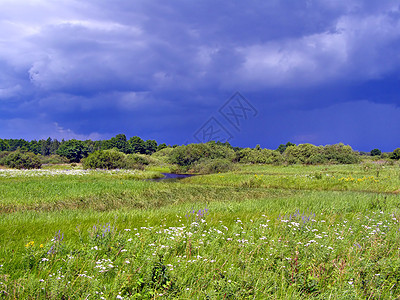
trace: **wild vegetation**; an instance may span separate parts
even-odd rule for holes
[[[395,299],[400,297],[400,195],[400,163],[392,155],[362,155],[343,145],[318,147],[311,145],[288,145],[280,151],[257,148],[238,149],[222,143],[203,144],[162,148],[152,154],[120,150],[116,147],[91,151],[79,163],[66,163],[65,157],[56,154],[34,156],[42,162],[44,158],[57,164],[44,163],[41,169],[27,170],[0,168],[0,298],[11,299],[332,299]],[[206,174],[173,181],[153,181],[171,170]],[[28,154],[21,148],[16,152],[2,152],[1,161],[13,153]]]

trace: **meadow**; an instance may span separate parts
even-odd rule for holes
[[[153,181],[149,179],[160,177],[160,172],[168,171],[168,167],[149,167],[145,170],[88,171],[76,166],[44,166],[42,170],[18,170],[0,169],[0,298],[9,299],[308,299],[400,299],[400,164],[385,164],[371,162],[351,165],[287,166],[255,165],[239,165],[231,172],[197,176],[175,181]]]

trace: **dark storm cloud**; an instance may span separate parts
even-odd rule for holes
[[[247,124],[257,128],[245,128],[240,132],[235,132],[236,143],[247,144],[264,143],[265,148],[290,139],[300,142],[308,141],[315,143],[353,142],[363,148],[370,145],[355,137],[364,132],[363,126],[337,126],[335,131],[323,125],[324,119],[314,117],[308,121],[302,117],[317,111],[322,115],[342,113],[342,124],[349,124],[352,114],[357,115],[360,103],[372,112],[377,107],[378,118],[398,123],[399,111],[389,109],[400,106],[398,82],[400,61],[400,17],[398,1],[372,2],[354,0],[350,1],[177,1],[53,1],[39,0],[28,2],[6,0],[0,13],[0,124],[0,134],[6,137],[39,138],[49,136],[106,137],[121,132],[129,136],[138,134],[172,143],[183,143],[238,89],[260,110],[259,118]],[[268,128],[288,115],[292,117],[286,120],[294,126],[282,126],[282,132],[269,133]],[[376,132],[371,131],[372,140],[383,142]],[[315,122],[321,122],[320,131],[315,133]],[[364,118],[355,118],[359,124],[368,124]],[[344,114],[340,109],[355,110]],[[388,132],[392,132],[387,124],[383,123]],[[25,126],[31,122],[37,126]]]

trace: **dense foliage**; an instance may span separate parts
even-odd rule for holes
[[[236,152],[236,155],[235,160],[242,163],[247,163],[270,164],[278,164],[283,163],[284,159],[280,152],[275,150],[263,149],[254,149],[246,148]]]
[[[400,159],[400,148],[388,153],[383,153],[378,149],[374,149],[369,152],[356,152],[348,145],[340,144],[321,146],[317,146],[310,144],[301,144],[297,145],[290,142],[280,145],[276,150],[264,149],[257,145],[254,149],[248,148],[233,147],[227,142],[212,141],[204,144],[174,145],[159,144],[154,140],[144,140],[138,136],[134,136],[128,139],[123,133],[109,139],[96,141],[88,140],[82,141],[74,139],[58,141],[57,139],[47,139],[27,141],[23,139],[0,139],[0,152],[12,152],[18,149],[24,152],[30,152],[41,155],[42,163],[64,163],[66,158],[69,162],[79,162],[93,152],[115,149],[124,154],[132,154],[153,155],[163,162],[175,164],[183,169],[192,169],[200,159],[214,159],[218,158],[234,162],[264,164],[312,164],[312,165],[329,163],[334,164],[346,164],[359,163],[361,160],[360,156],[374,156],[381,159],[389,158],[395,160]],[[53,158],[43,159],[50,156]]]
[[[400,158],[400,148],[398,148],[394,150],[391,156],[392,159],[399,160]]]
[[[291,164],[301,163],[302,164],[317,164],[330,163],[347,164],[360,163],[360,158],[358,152],[353,151],[351,146],[340,144],[321,146],[317,146],[310,144],[302,144],[295,146],[289,146],[285,151],[283,155],[288,163]]]
[[[173,149],[170,153],[170,162],[182,166],[190,166],[196,163],[202,159],[226,159],[232,161],[235,155],[234,151],[230,148],[224,145],[220,145],[214,142],[209,142],[202,144],[190,144],[186,146],[180,146]]]
[[[81,141],[80,141],[73,139],[62,144],[58,149],[56,153],[61,156],[63,156],[70,160],[70,162],[79,162],[80,160],[88,155],[89,151],[88,147]]]
[[[116,149],[111,149],[109,150],[99,150],[94,152],[90,154],[87,158],[83,159],[83,167],[86,169],[143,169],[145,165],[148,165],[155,160],[145,155],[135,154],[126,154],[121,152]]]
[[[21,169],[38,169],[40,168],[42,164],[38,156],[33,153],[29,152],[23,152],[19,150],[18,150],[8,154],[1,158],[0,163],[2,165],[4,165],[10,168]]]

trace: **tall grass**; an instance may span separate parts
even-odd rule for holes
[[[394,299],[400,296],[399,280],[400,276],[400,197],[394,193],[385,193],[382,186],[365,193],[364,187],[352,190],[331,190],[325,178],[309,178],[310,174],[318,174],[322,170],[333,176],[360,178],[374,176],[370,171],[356,166],[330,166],[306,168],[245,166],[237,172],[195,177],[168,183],[139,180],[126,174],[94,172],[83,175],[29,176],[0,177],[0,186],[3,196],[1,201],[0,237],[0,297],[11,299],[303,299],[307,298],[326,299]],[[272,189],[265,185],[269,180],[261,178],[262,184],[247,182],[262,177],[276,177],[276,183],[285,176],[293,180],[292,186],[284,182]],[[388,177],[390,190],[398,184],[397,170],[395,165],[379,173],[380,178]],[[293,186],[306,184],[308,180],[320,183],[297,189]]]

